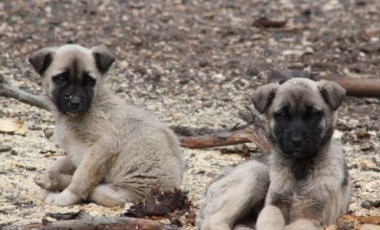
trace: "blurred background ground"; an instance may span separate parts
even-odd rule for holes
[[[241,121],[237,115],[239,109],[248,104],[247,95],[259,85],[268,82],[272,70],[288,69],[329,76],[360,78],[378,78],[380,70],[380,0],[279,0],[275,1],[251,0],[209,0],[155,0],[135,1],[113,0],[77,1],[15,0],[0,2],[0,73],[13,84],[29,92],[39,94],[41,81],[26,61],[28,55],[42,47],[76,43],[89,47],[101,45],[114,52],[117,59],[109,74],[109,83],[115,93],[127,101],[149,110],[167,124],[224,129],[231,128]],[[15,134],[0,134],[0,224],[23,224],[37,222],[48,212],[61,212],[84,209],[94,215],[117,215],[122,210],[101,207],[93,204],[77,205],[72,208],[61,208],[45,205],[38,199],[38,190],[33,181],[34,176],[61,154],[48,139],[54,126],[50,113],[7,98],[0,98],[0,118],[12,118],[22,121],[25,129]],[[380,199],[380,152],[379,148],[380,112],[380,100],[371,98],[347,98],[339,112],[337,131],[334,136],[342,141],[354,184],[349,213],[356,215],[380,215],[378,204]],[[187,190],[196,208],[206,186],[223,167],[241,162],[246,159],[238,155],[222,155],[219,149],[199,150],[184,149],[187,168],[183,188]],[[257,28],[253,21],[264,16],[271,20],[286,21],[285,26],[280,28]]]

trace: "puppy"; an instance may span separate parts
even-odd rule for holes
[[[323,229],[323,226],[335,223],[338,217],[347,211],[350,196],[351,186],[350,178],[347,171],[341,145],[332,139],[336,118],[336,111],[341,104],[346,91],[334,82],[324,81],[315,82],[308,79],[294,78],[282,84],[270,84],[257,88],[252,97],[255,108],[267,118],[266,129],[267,135],[273,146],[272,150],[267,159],[255,160],[248,161],[227,172],[210,185],[202,202],[197,220],[198,227],[203,230],[222,230],[237,229],[242,220],[251,222],[259,230],[310,230]]]
[[[113,55],[105,49],[101,48],[88,49],[78,45],[66,45],[56,48],[44,48],[31,55],[29,61],[36,71],[42,76],[44,95],[49,103],[56,124],[55,135],[56,142],[65,152],[67,156],[55,162],[43,173],[36,176],[35,182],[43,189],[45,203],[61,206],[70,206],[83,200],[87,200],[105,206],[111,206],[122,205],[127,202],[137,202],[143,199],[152,186],[157,186],[164,190],[171,190],[181,185],[184,167],[182,155],[178,140],[171,130],[141,109],[128,105],[109,90],[104,82],[106,73],[114,61]]]

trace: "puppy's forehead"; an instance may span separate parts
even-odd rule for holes
[[[97,71],[94,58],[92,54],[91,50],[78,45],[66,45],[58,48],[55,53],[52,64],[53,68],[51,68],[57,72],[61,72],[66,71],[75,67],[78,71],[82,71],[92,73],[96,73]]]
[[[317,86],[317,83],[311,80],[307,79],[292,79],[287,81],[280,86],[277,91],[275,97],[273,101],[273,109],[276,111],[288,106],[290,110],[294,112],[299,112],[303,111],[306,107],[310,107],[314,108],[318,110],[323,110],[325,104]]]

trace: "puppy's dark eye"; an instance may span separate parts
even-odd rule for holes
[[[289,114],[285,111],[279,111],[274,113],[274,117],[277,119],[284,120],[288,120],[290,118]]]
[[[68,78],[68,74],[65,72],[60,74],[59,74],[55,76],[52,78],[54,83],[56,83],[58,85],[63,85],[67,84],[69,80]]]
[[[89,87],[94,87],[96,83],[96,79],[95,79],[89,75],[86,74],[84,77],[83,81],[83,85]]]
[[[304,115],[304,119],[307,120],[314,120],[318,119],[322,117],[323,113],[322,111],[312,110],[308,110]]]

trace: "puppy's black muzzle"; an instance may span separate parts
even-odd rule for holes
[[[85,113],[89,108],[89,104],[90,104],[82,95],[78,94],[74,94],[74,95],[68,92],[66,92],[63,97],[60,101],[59,106],[58,106],[62,112],[67,113],[73,113],[78,114]]]
[[[315,154],[318,150],[319,143],[318,139],[318,135],[314,135],[312,128],[305,125],[295,125],[291,123],[285,128],[280,136],[279,146],[282,151],[286,156],[296,158],[302,158],[311,156]]]

